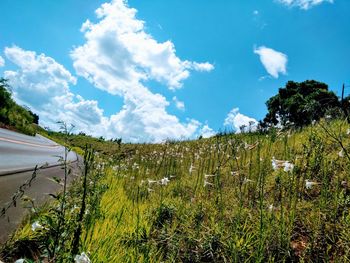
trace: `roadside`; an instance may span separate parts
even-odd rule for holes
[[[34,206],[39,207],[49,200],[49,194],[53,194],[60,190],[61,186],[53,181],[52,178],[55,177],[63,179],[64,177],[64,171],[60,165],[42,170],[38,170],[36,177],[31,184],[24,192],[24,196],[34,201]],[[7,240],[9,236],[20,224],[30,208],[31,207],[20,199],[16,203],[16,207],[12,206],[7,210],[5,216],[0,217],[0,244],[3,244]],[[8,202],[11,202],[14,195],[19,188],[32,177],[33,171],[29,171],[0,177],[0,184],[1,188],[0,195],[0,209],[6,207]],[[72,173],[68,178],[68,182],[70,182],[80,174],[80,163],[76,162],[71,165]],[[24,207],[25,204],[27,208]]]

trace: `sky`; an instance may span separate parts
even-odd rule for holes
[[[340,96],[342,84],[350,85],[350,66],[350,2],[346,0],[255,0],[238,1],[218,0],[154,0],[150,1],[132,0],[127,1],[75,0],[46,1],[36,0],[1,0],[2,18],[0,24],[0,76],[8,79],[14,99],[20,104],[27,106],[40,116],[40,125],[57,130],[57,120],[75,125],[75,131],[108,138],[119,138],[131,142],[159,142],[169,139],[184,139],[211,136],[219,131],[228,130],[239,131],[239,127],[263,119],[267,111],[265,102],[290,80],[297,81],[313,79],[327,83],[336,94]],[[350,86],[345,92],[350,94]]]

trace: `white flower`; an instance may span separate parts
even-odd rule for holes
[[[75,263],[90,263],[90,260],[88,256],[83,252],[81,255],[76,255],[74,259],[75,261]]]
[[[272,164],[273,170],[277,170],[279,168],[277,163],[275,159],[273,157],[272,162]]]
[[[31,227],[32,231],[36,231],[36,229],[40,229],[44,227],[37,221],[35,222],[31,225]]]
[[[210,177],[215,177],[217,175],[206,174],[205,177],[206,179]]]
[[[283,168],[285,172],[289,172],[293,170],[294,166],[295,165],[289,162],[290,161],[276,160],[273,156],[272,162],[272,166],[273,170],[277,170],[281,168]]]
[[[305,185],[306,189],[311,189],[314,185],[318,185],[319,183],[311,181],[307,179],[305,181]]]
[[[157,183],[157,181],[149,179],[147,179],[149,185],[154,184],[152,183]]]
[[[149,193],[152,192],[154,192],[154,190],[150,188],[147,189]]]
[[[160,184],[162,185],[166,185],[171,181],[167,178],[169,177],[164,177],[164,178],[160,180]]]
[[[285,162],[284,165],[284,171],[287,172],[292,171],[294,167],[294,164],[287,162]]]
[[[258,141],[253,144],[249,144],[245,142],[243,143],[245,144],[244,147],[246,149],[251,150],[255,148],[259,143]]]
[[[251,182],[255,182],[253,180],[246,178],[244,178],[243,184],[244,184]]]
[[[16,263],[25,263],[26,262],[25,259],[19,259],[14,262]]]
[[[192,174],[192,173],[195,168],[191,163],[189,170],[189,173]]]
[[[213,184],[209,182],[208,183],[205,179],[204,183],[204,187],[208,186],[212,186]]]
[[[350,129],[348,129],[346,133],[348,135],[350,135]]]
[[[342,148],[341,151],[338,152],[338,156],[342,158],[344,157],[344,153]]]
[[[274,208],[273,204],[270,204],[268,208],[269,212],[271,212],[275,209]]]

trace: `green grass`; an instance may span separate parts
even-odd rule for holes
[[[324,122],[296,131],[281,131],[273,130],[268,134],[231,134],[193,141],[158,144],[117,145],[101,142],[99,150],[102,154],[97,164],[100,170],[95,189],[103,189],[91,208],[98,209],[98,213],[85,217],[79,252],[87,252],[92,262],[346,262],[350,261],[350,214],[349,164],[350,136],[348,123],[340,121]],[[272,159],[287,161],[295,166],[291,171],[284,171],[284,162],[276,162],[283,167],[273,170]],[[25,227],[16,234],[22,238],[33,234]],[[72,136],[71,141],[76,147],[80,138]],[[78,197],[81,190],[79,183],[74,191]],[[309,190],[306,180],[315,183]],[[166,177],[171,181],[162,180]]]

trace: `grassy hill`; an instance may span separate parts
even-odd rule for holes
[[[98,144],[99,151],[90,167],[85,186],[87,193],[86,209],[82,210],[80,206],[84,183],[83,177],[71,187],[66,202],[63,247],[57,248],[56,259],[65,262],[72,261],[76,254],[86,253],[92,262],[344,262],[350,261],[350,224],[349,155],[350,145],[349,124],[343,120],[331,121],[323,120],[318,124],[296,131],[281,131],[272,129],[269,133],[228,134],[200,140],[159,144],[116,144],[91,138],[71,135],[64,138],[72,145],[82,147],[82,141]],[[46,256],[50,244],[48,236],[52,238],[56,213],[51,210],[60,201],[55,200],[49,207],[31,215],[2,251],[2,255],[13,259],[26,256],[33,259]],[[84,211],[82,230],[79,236],[79,253],[71,251],[80,211]],[[34,222],[39,222],[41,228],[32,230]],[[26,250],[17,249],[25,244]]]
[[[0,78],[0,127],[9,129],[13,130],[29,135],[33,135],[37,132],[38,126],[38,120],[39,116],[35,114],[27,108],[19,105],[12,99],[12,95],[10,91],[10,88],[5,79]]]

